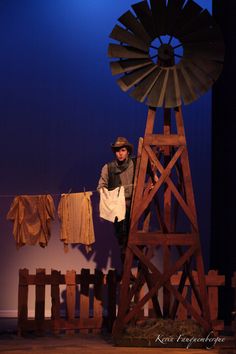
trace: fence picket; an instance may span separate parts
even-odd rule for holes
[[[29,270],[27,269],[20,269],[19,272],[19,281],[18,300],[18,332],[20,335],[21,331],[22,325],[28,318],[28,282]]]
[[[37,330],[40,334],[43,330],[43,328],[45,313],[45,269],[38,268],[37,270],[36,268],[36,281],[35,279],[36,285],[36,290],[35,294],[36,298],[35,307],[35,319],[37,322]]]
[[[107,295],[108,299],[107,310],[108,314],[107,319],[108,317],[107,326],[109,331],[113,330],[112,329],[113,324],[116,317],[116,313],[117,293],[117,274],[115,270],[109,270],[108,274],[106,278],[107,282]]]
[[[94,277],[95,275],[94,284],[94,290],[93,309],[93,315],[95,323],[96,328],[94,330],[93,328],[93,333],[101,333],[103,314],[103,280],[104,276],[102,272],[99,270],[95,269],[95,272]]]
[[[81,276],[80,295],[80,315],[81,327],[80,332],[83,333],[88,333],[88,325],[87,325],[89,317],[90,317],[89,312],[89,294],[90,274],[90,270],[88,269],[82,269],[81,272]]]
[[[73,321],[75,318],[75,313],[76,293],[76,272],[73,270],[66,272],[65,280],[66,282],[66,300],[67,318],[68,322],[73,322]],[[66,333],[69,334],[74,334],[74,330],[72,329],[67,329]]]
[[[56,326],[56,320],[59,320],[60,318],[60,290],[59,286],[60,282],[60,272],[56,270],[51,270],[51,305],[52,303],[51,310],[51,320],[52,318],[54,324],[53,327],[53,331],[55,334],[59,333],[59,329]]]

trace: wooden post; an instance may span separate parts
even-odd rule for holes
[[[60,319],[60,290],[59,286],[60,282],[60,272],[56,270],[51,270],[51,304],[52,302],[51,311],[51,318],[53,322],[53,330],[55,334],[59,333],[58,323]]]
[[[108,301],[107,306],[108,326],[108,331],[110,331],[111,332],[114,321],[116,317],[116,313],[117,293],[117,274],[115,270],[109,270],[108,274],[106,278],[107,284],[107,297]]]
[[[24,323],[28,318],[28,279],[29,273],[28,269],[20,269],[19,272],[19,277],[18,296],[18,326],[17,324],[18,329],[17,331],[20,336],[22,333],[22,327]]]
[[[36,292],[35,313],[35,317],[37,329],[37,331],[40,335],[44,330],[45,309],[45,284],[46,286],[45,277],[45,269],[44,269],[38,268],[40,269],[36,269],[36,282],[35,280],[36,288]]]
[[[94,275],[95,279],[94,284],[94,295],[93,304],[94,308],[93,309],[93,313],[94,323],[96,327],[97,328],[93,329],[93,333],[100,333],[101,331],[103,319],[103,281],[104,277],[102,272],[99,270],[95,269],[95,273]]]
[[[80,319],[81,327],[80,332],[83,333],[88,333],[88,328],[86,324],[86,320],[88,320],[90,316],[89,313],[89,297],[90,271],[89,269],[82,269],[81,272],[81,276],[80,295]]]
[[[67,319],[69,323],[73,323],[73,321],[75,318],[75,313],[76,293],[76,272],[73,270],[66,272],[65,281],[66,279],[66,301],[67,315]],[[74,330],[70,329],[68,331],[67,329],[67,334],[74,334]]]

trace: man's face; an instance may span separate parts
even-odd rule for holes
[[[118,149],[117,149],[115,153],[117,160],[122,162],[123,161],[127,159],[125,158],[127,158],[129,154],[127,149],[126,147],[122,147]]]

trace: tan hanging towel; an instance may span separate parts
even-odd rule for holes
[[[90,197],[92,196],[92,192],[85,192],[81,193],[62,194],[61,197],[58,208],[58,212],[59,218],[61,222],[61,239],[64,243],[66,252],[68,249],[68,244],[81,244],[85,245],[88,253],[92,249],[91,245],[95,242],[94,228],[93,223],[92,213],[92,209]]]
[[[13,234],[16,241],[17,248],[26,245],[34,245],[38,244],[42,247],[47,246],[50,236],[51,232],[50,225],[51,220],[54,219],[54,213],[55,209],[53,200],[50,195],[22,195],[15,197],[12,203],[9,211],[7,215],[7,220],[13,221]]]

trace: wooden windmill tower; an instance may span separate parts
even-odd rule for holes
[[[110,64],[113,75],[119,75],[118,84],[123,91],[130,91],[130,96],[148,106],[147,122],[144,137],[140,139],[135,177],[135,183],[131,214],[131,222],[121,287],[118,315],[113,327],[113,336],[116,338],[120,336],[125,326],[137,319],[141,309],[151,298],[157,318],[166,318],[175,319],[179,304],[183,305],[191,316],[208,332],[211,328],[208,300],[195,203],[181,105],[191,103],[208,90],[217,79],[222,69],[224,48],[221,33],[208,11],[203,9],[192,0],[151,0],[134,4],[131,11],[127,11],[118,19],[119,24],[114,27],[110,35],[115,42],[110,44],[108,49],[109,57],[113,58]],[[200,311],[193,307],[183,292],[186,279],[190,282],[191,288],[196,298]],[[135,258],[139,260],[139,271],[135,281],[130,284],[130,272]],[[163,262],[159,269],[152,259],[154,249],[158,249],[162,254]],[[182,269],[180,282],[177,288],[172,285],[170,280],[172,275]],[[147,174],[148,163],[158,178],[155,184]],[[139,297],[139,290],[145,283],[147,287],[146,295]],[[161,307],[158,295],[159,289],[163,289],[163,303]],[[197,271],[198,281],[193,277],[193,268]],[[133,298],[137,298],[135,304],[131,304]]]

